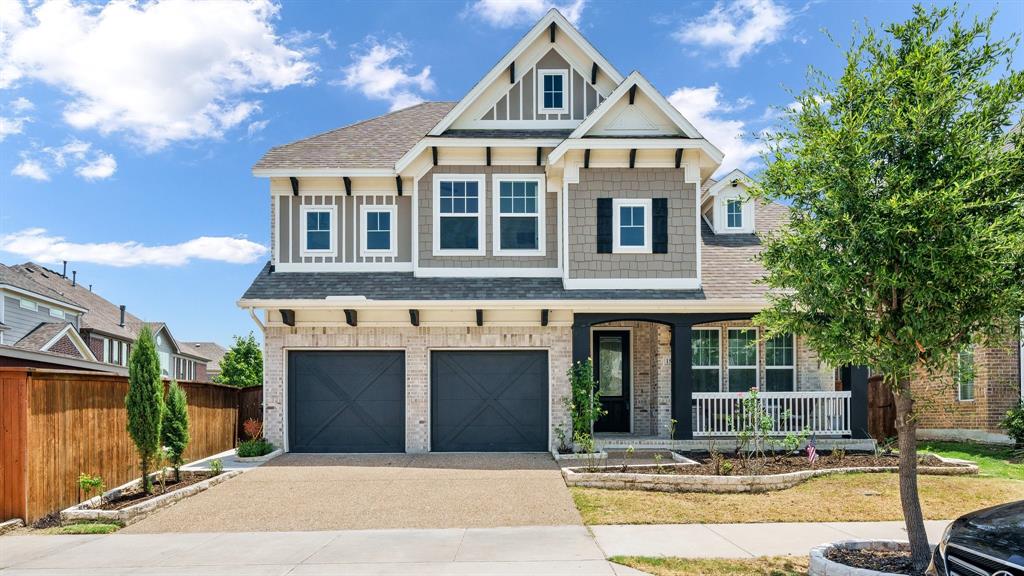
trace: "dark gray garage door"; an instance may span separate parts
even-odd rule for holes
[[[288,366],[288,411],[289,449],[294,452],[404,452],[405,442],[405,366],[404,351],[324,351],[320,352],[290,352]]]
[[[431,450],[440,452],[459,451],[503,452],[510,451],[546,451],[548,434],[548,360],[546,351],[434,351],[431,356]]]

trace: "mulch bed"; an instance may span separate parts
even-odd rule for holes
[[[172,474],[166,483],[166,491],[162,490],[159,482],[154,480],[152,494],[145,494],[140,487],[135,487],[125,490],[116,499],[103,501],[96,509],[103,510],[119,510],[161,496],[165,494],[209,479],[210,475],[199,473],[191,472],[187,474],[183,473],[180,481],[174,483]]]
[[[828,560],[847,566],[890,573],[916,576],[923,573],[915,572],[912,567],[911,557],[909,551],[869,550],[865,549],[857,550],[852,550],[835,547],[828,550],[825,555]]]
[[[764,459],[752,456],[749,461],[734,454],[720,456],[733,467],[728,474],[724,474],[721,469],[716,470],[715,463],[709,454],[701,453],[680,453],[684,456],[699,463],[691,465],[675,465],[663,464],[660,468],[655,465],[629,465],[625,471],[620,468],[601,468],[601,472],[653,473],[683,475],[733,475],[731,476],[777,474],[819,469],[851,468],[866,467],[898,467],[898,456],[857,453],[840,456],[836,454],[823,453],[812,466],[805,455],[769,455]],[[932,455],[919,456],[919,465],[933,467],[955,467],[955,464],[947,463]]]

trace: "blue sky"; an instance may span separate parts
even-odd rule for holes
[[[227,342],[255,328],[247,314],[233,305],[268,257],[269,201],[267,182],[250,176],[251,165],[270,147],[370,117],[421,100],[458,100],[550,6],[557,5],[623,74],[638,69],[727,154],[726,167],[757,170],[757,145],[752,135],[772,125],[772,107],[791,103],[787,89],[800,90],[809,64],[838,75],[842,53],[821,31],[826,28],[845,47],[855,24],[899,21],[911,15],[910,2],[738,0],[718,2],[613,2],[573,0],[490,0],[447,2],[156,2],[116,4],[0,1],[0,261],[11,264],[33,259],[57,269],[65,258],[83,282],[144,319],[167,321],[178,339]],[[972,2],[967,13],[985,15],[999,7],[995,33],[999,38],[1024,29],[1024,2]],[[1024,62],[1019,48],[1015,68]]]

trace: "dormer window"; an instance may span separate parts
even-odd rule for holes
[[[744,227],[743,218],[743,202],[738,199],[729,199],[727,202],[727,227],[731,229],[740,229]]]
[[[568,74],[566,70],[540,70],[538,74],[540,78],[538,89],[539,113],[567,113],[567,100],[565,92],[568,84]]]
[[[307,256],[335,256],[336,247],[333,232],[336,210],[335,206],[302,206],[302,229],[302,255]]]

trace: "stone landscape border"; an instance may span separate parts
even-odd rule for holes
[[[237,456],[237,449],[234,458],[237,462],[246,463],[261,463],[266,462],[283,454],[284,452],[280,447],[263,456],[243,457]]]
[[[608,452],[603,451],[592,453],[573,453],[563,454],[556,451],[551,451],[553,458],[557,461],[578,461],[576,462],[591,460],[608,460]]]
[[[808,576],[901,576],[897,574],[850,566],[830,560],[826,557],[827,552],[834,548],[841,548],[849,550],[864,550],[909,551],[909,545],[907,541],[884,540],[844,540],[815,547],[811,549]]]
[[[244,470],[232,470],[145,501],[117,510],[104,510],[96,508],[101,502],[100,496],[61,511],[60,518],[62,525],[90,522],[100,522],[117,524],[124,526],[132,524],[161,509],[171,505],[182,499],[204,491],[244,472]],[[107,492],[103,495],[104,499],[115,499],[127,489],[137,487],[141,480],[135,480]],[[182,470],[182,474],[196,474],[199,472]]]
[[[836,474],[881,472],[898,472],[896,466],[828,468],[785,473],[753,476],[732,476],[661,474],[646,472],[621,472],[621,466],[602,466],[591,472],[580,468],[562,468],[562,475],[567,486],[598,488],[671,492],[735,493],[748,492],[762,492],[788,489],[814,477]],[[970,475],[978,473],[978,466],[972,462],[935,456],[944,462],[955,466],[919,466],[918,473],[929,475]],[[663,464],[663,468],[670,468],[690,466],[696,463]]]

